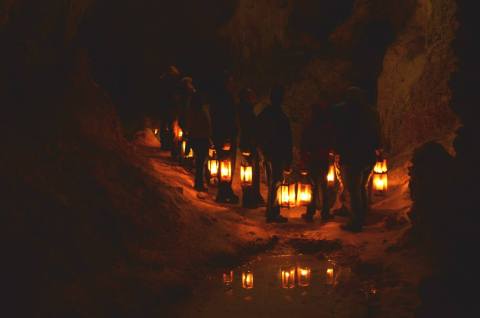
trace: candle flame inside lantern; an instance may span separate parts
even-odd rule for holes
[[[251,166],[243,166],[242,164],[240,171],[241,175],[241,181],[242,185],[246,186],[250,186],[252,185],[253,177],[253,167]]]
[[[311,269],[307,267],[299,267],[297,268],[297,272],[298,278],[297,276],[298,281],[298,285],[302,287],[306,287],[310,285],[311,273]]]
[[[154,134],[157,135],[159,130],[158,129],[154,129]]]
[[[223,283],[228,286],[230,286],[233,282],[233,271],[231,271],[229,272],[223,273]]]
[[[210,159],[208,162],[208,167],[210,174],[211,177],[216,177],[218,176],[219,164],[218,160],[214,159]]]
[[[286,270],[281,270],[281,276],[282,288],[290,289],[295,287],[295,268],[291,268]]]
[[[229,160],[222,160],[220,163],[220,177],[221,181],[226,182],[230,182],[232,177],[231,174],[231,161]]]
[[[375,190],[379,192],[383,192],[387,191],[388,187],[388,176],[387,171],[388,173],[387,160],[385,159],[381,161],[377,161],[377,162],[374,167],[373,180],[373,186]]]
[[[252,289],[254,285],[253,282],[253,273],[249,271],[242,273],[242,288],[247,289]]]
[[[329,167],[327,175],[327,181],[328,185],[333,185],[335,182],[335,174],[336,176],[335,165],[333,164],[332,163]]]
[[[296,203],[295,184],[289,184],[291,185],[285,184],[281,184],[278,190],[278,201],[281,207],[294,207]]]

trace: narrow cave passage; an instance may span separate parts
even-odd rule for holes
[[[3,281],[9,305],[0,312],[10,317],[339,317],[475,317],[475,301],[465,289],[478,265],[470,258],[477,245],[475,199],[478,192],[477,118],[473,109],[476,52],[472,43],[476,20],[466,0],[188,0],[166,1],[140,0],[7,0],[0,3],[0,103],[7,110],[0,126],[4,149],[0,157],[2,208],[5,212],[5,273],[12,273]]]

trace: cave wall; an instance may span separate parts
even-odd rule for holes
[[[434,1],[422,0],[416,4],[415,11],[395,41],[388,49],[384,58],[383,69],[378,80],[378,107],[382,121],[382,127],[387,149],[394,153],[398,153],[432,140],[449,140],[451,149],[452,134],[459,123],[450,106],[452,99],[452,93],[449,82],[456,68],[456,58],[453,51],[452,44],[455,37],[456,25],[456,6],[455,1],[447,0]]]
[[[449,107],[451,99],[448,81],[455,68],[455,58],[451,46],[455,33],[455,0],[432,1],[422,0],[399,1],[395,0],[383,1],[338,1],[333,5],[327,1],[256,1],[240,0],[233,17],[221,30],[221,34],[229,42],[237,73],[242,84],[258,89],[264,97],[259,109],[267,102],[268,89],[276,82],[283,82],[287,84],[286,110],[292,122],[296,144],[298,144],[302,127],[309,115],[309,106],[318,101],[339,102],[344,91],[350,85],[362,86],[369,93],[371,102],[378,107],[381,118],[386,149],[392,156],[413,149],[412,145],[435,139],[444,139],[452,133],[459,123]],[[304,20],[300,22],[296,15],[303,13]]]

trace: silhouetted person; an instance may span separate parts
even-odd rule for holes
[[[194,188],[198,191],[206,192],[207,190],[204,183],[205,177],[205,163],[207,159],[210,142],[211,130],[210,119],[208,114],[204,107],[203,97],[199,93],[195,93],[192,98],[190,105],[186,112],[185,119],[185,125],[189,137],[188,141],[189,145],[193,149],[195,161],[195,181]]]
[[[234,95],[234,80],[231,75],[227,75],[213,93],[211,97],[210,106],[210,115],[212,123],[212,138],[219,160],[228,158],[231,162],[231,180],[227,182],[219,180],[217,196],[215,201],[226,203],[238,203],[239,198],[234,193],[232,187],[233,176],[235,169],[235,165],[237,149],[237,134],[238,134],[236,109]],[[226,143],[230,145],[229,150],[224,150]]]
[[[285,90],[283,86],[276,86],[272,89],[271,96],[271,104],[262,111],[258,117],[258,137],[259,147],[264,155],[268,184],[268,194],[266,214],[267,222],[274,222],[283,223],[288,221],[288,219],[280,215],[280,207],[277,201],[277,190],[283,178],[283,172],[290,169],[292,158],[292,136],[289,119],[283,111],[281,107],[284,99]]]
[[[179,94],[181,85],[180,80],[180,71],[173,65],[168,68],[166,73],[162,75],[161,79],[160,95],[161,93],[160,118],[161,121],[160,130],[162,149],[167,150],[172,150],[173,144],[173,123],[175,119],[175,111],[179,102]]]
[[[313,104],[312,109],[311,119],[304,130],[302,135],[301,146],[301,153],[303,164],[308,168],[313,185],[312,190],[312,199],[310,204],[308,205],[306,213],[301,216],[306,222],[313,222],[313,218],[318,207],[318,205],[320,191],[322,200],[321,215],[322,221],[326,221],[332,218],[330,210],[335,202],[336,191],[333,186],[329,187],[327,179],[330,163],[330,153],[335,149],[335,129],[330,108],[325,103]]]
[[[337,150],[340,156],[340,160],[342,175],[344,182],[345,190],[349,193],[351,204],[351,215],[349,223],[341,228],[350,231],[357,232],[361,231],[364,223],[368,208],[368,201],[367,186],[371,172],[376,161],[376,151],[380,145],[379,121],[377,112],[367,102],[365,92],[358,88],[352,87],[347,90],[345,102],[341,104],[337,105],[336,113],[337,143]]]
[[[242,153],[250,153],[250,161],[252,165],[252,186],[244,189],[243,198],[243,206],[249,208],[255,208],[266,203],[260,194],[260,172],[259,155],[257,147],[257,131],[256,118],[254,110],[254,105],[256,101],[256,95],[254,90],[246,87],[240,94],[239,115],[240,137],[240,149]]]

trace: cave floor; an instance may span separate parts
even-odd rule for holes
[[[299,208],[283,210],[282,214],[289,218],[288,224],[266,224],[264,218],[264,208],[254,209],[245,209],[238,206],[220,205],[214,202],[215,189],[210,187],[208,195],[200,195],[192,188],[193,176],[188,169],[173,162],[166,152],[149,151],[147,155],[154,169],[154,175],[168,182],[171,186],[179,188],[190,204],[198,207],[207,215],[214,216],[222,224],[222,220],[229,220],[224,226],[231,226],[232,222],[240,226],[247,225],[249,230],[243,234],[253,240],[266,235],[275,238],[276,243],[273,249],[257,253],[244,262],[235,266],[212,270],[194,285],[192,297],[176,309],[175,316],[192,317],[213,317],[227,315],[237,317],[248,315],[254,317],[286,316],[317,317],[411,317],[419,303],[417,288],[419,281],[429,273],[428,261],[414,250],[394,248],[409,226],[400,222],[391,222],[408,210],[410,203],[405,198],[405,182],[394,183],[388,197],[378,199],[374,202],[363,233],[344,232],[340,227],[347,219],[340,216],[325,224],[316,219],[315,223],[307,224],[299,217],[304,211]],[[296,279],[293,288],[281,288],[281,269],[307,266],[312,271],[309,286],[301,287]],[[241,275],[250,271],[255,278],[254,288],[247,289],[242,286]],[[330,264],[335,264],[335,281],[328,284],[325,269]],[[233,279],[232,283],[223,281],[224,274],[229,275],[232,270]],[[238,194],[242,193],[238,181],[234,185],[234,191]],[[267,191],[262,185],[262,192]]]

